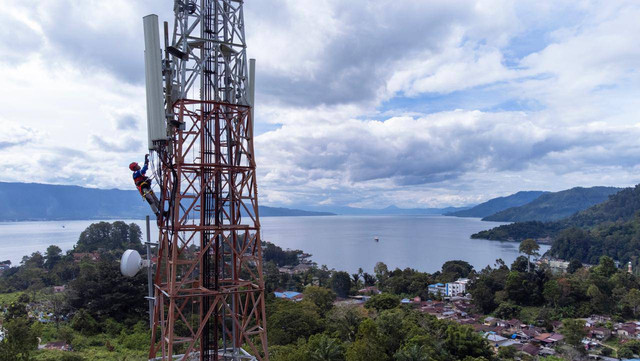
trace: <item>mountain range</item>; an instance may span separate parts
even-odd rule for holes
[[[607,255],[622,262],[631,261],[638,265],[640,253],[640,184],[632,188],[626,188],[612,195],[605,201],[563,219],[549,222],[533,221],[512,223],[474,234],[472,238],[519,241],[528,238],[544,240],[552,244],[551,255],[565,259],[576,259],[588,263],[597,263],[600,256]]]
[[[512,207],[518,207],[529,203],[535,200],[543,194],[548,193],[541,191],[521,191],[511,195],[503,197],[494,198],[468,209],[445,213],[446,216],[467,217],[476,217],[480,218],[489,216]]]
[[[136,190],[98,189],[64,185],[55,185],[32,183],[12,183],[0,182],[0,221],[53,220],[108,219],[139,219],[152,214],[147,204]],[[330,212],[319,212],[285,208],[259,206],[260,215],[264,217],[275,216],[320,216],[335,215]]]
[[[606,201],[610,195],[620,192],[621,188],[607,187],[594,187],[588,188],[576,187],[567,190],[556,192],[549,192],[542,194],[530,202],[523,205],[509,208],[483,218],[486,221],[516,222],[531,221],[552,221],[561,219],[572,215],[577,212],[599,203]]]
[[[328,212],[343,215],[443,215],[443,214],[467,209],[470,207],[455,207],[433,208],[400,208],[396,206],[390,206],[378,209],[372,208],[363,208],[344,206],[306,206],[305,209],[320,212]]]

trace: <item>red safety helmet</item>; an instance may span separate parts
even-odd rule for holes
[[[132,162],[131,164],[130,162],[129,168],[131,171],[135,171],[138,166],[138,163],[136,162]]]

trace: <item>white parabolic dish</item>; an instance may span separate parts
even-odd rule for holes
[[[135,250],[126,250],[123,254],[121,260],[120,268],[121,272],[124,276],[131,277],[135,276],[138,271],[143,267],[142,259],[139,253]]]

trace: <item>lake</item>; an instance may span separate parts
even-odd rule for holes
[[[377,261],[385,262],[391,268],[411,267],[421,271],[432,272],[439,270],[444,262],[455,259],[467,261],[478,270],[494,263],[499,257],[509,264],[518,256],[518,243],[470,239],[471,234],[503,224],[496,222],[484,222],[476,218],[463,218],[439,216],[329,216],[325,217],[262,217],[262,239],[274,243],[283,248],[300,249],[313,255],[312,259],[319,264],[325,264],[330,268],[355,272],[360,267],[371,274]],[[49,245],[56,244],[65,251],[72,248],[83,230],[94,221],[77,221],[25,222],[10,222],[0,223],[0,261],[8,259],[16,266],[23,257],[36,251],[44,252]],[[135,222],[145,229],[143,220],[124,220],[128,223]],[[158,236],[152,222],[151,238],[155,241]],[[541,245],[541,254],[548,250],[549,246]],[[374,237],[379,237],[379,242],[375,242]]]

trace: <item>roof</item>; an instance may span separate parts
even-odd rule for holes
[[[283,292],[274,292],[275,297],[279,298],[292,299],[299,298],[301,297],[298,297],[303,295],[299,292],[291,291],[285,291]]]
[[[484,337],[488,340],[494,342],[499,342],[507,340],[507,338],[500,336],[491,332],[487,332]]]
[[[522,351],[527,353],[533,356],[535,356],[540,353],[540,349],[534,345],[530,344],[527,344],[522,347]]]

